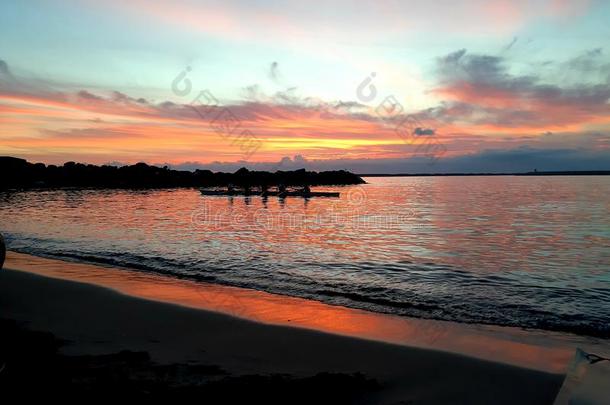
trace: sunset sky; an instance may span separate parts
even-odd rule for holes
[[[70,160],[97,164],[147,162],[185,168],[204,167],[229,171],[244,165],[254,168],[298,168],[327,169],[342,168],[363,172],[442,171],[493,171],[610,169],[610,1],[541,0],[537,1],[472,0],[460,5],[452,1],[282,1],[58,0],[54,1],[5,1],[0,4],[0,154],[57,164]],[[410,122],[407,133],[395,130],[404,121]],[[394,100],[393,110],[386,109],[388,100]],[[204,91],[206,103],[196,97]]]

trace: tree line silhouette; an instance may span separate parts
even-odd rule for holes
[[[61,188],[71,187],[92,188],[163,188],[186,187],[220,187],[230,185],[256,187],[262,185],[272,187],[281,184],[286,186],[321,185],[345,185],[366,183],[359,176],[344,170],[317,172],[304,170],[267,172],[263,171],[251,171],[243,167],[234,173],[214,172],[207,170],[183,171],[140,163],[120,167],[108,165],[99,166],[72,162],[67,162],[61,166],[27,162],[26,160],[12,157],[0,157],[0,189]]]

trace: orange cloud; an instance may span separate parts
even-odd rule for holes
[[[186,161],[210,162],[215,161],[235,162],[246,158],[253,162],[277,161],[287,155],[301,154],[311,159],[362,158],[397,158],[411,156],[418,144],[426,141],[426,136],[405,138],[396,133],[393,126],[377,117],[373,111],[360,108],[356,113],[334,108],[331,104],[312,107],[298,104],[245,103],[226,106],[209,107],[201,116],[191,106],[167,102],[154,104],[118,93],[104,97],[87,92],[23,94],[0,91],[0,108],[3,132],[0,136],[0,153],[59,163],[69,160],[83,160],[93,163],[104,163],[110,160],[119,160],[129,163],[139,161],[179,163]],[[505,148],[518,146],[523,139],[541,138],[543,132],[578,131],[585,125],[608,124],[608,116],[602,106],[597,110],[584,108],[573,110],[573,98],[547,103],[537,97],[527,97],[500,87],[484,86],[478,91],[472,83],[465,81],[447,84],[436,92],[452,102],[432,111],[442,120],[430,120],[430,111],[420,112],[421,131],[431,128],[436,139],[447,147],[447,156],[473,153],[485,148]],[[522,113],[539,114],[541,118],[521,117],[519,122],[498,122],[498,114],[509,111],[513,105],[520,105]],[[254,155],[245,157],[239,134],[249,130],[259,144]],[[239,125],[229,135],[220,116],[229,110]],[[586,100],[596,100],[596,94],[584,94]]]

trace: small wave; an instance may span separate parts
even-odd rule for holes
[[[22,235],[8,235],[7,240],[9,248],[16,251],[45,257],[131,269],[184,279],[217,283],[312,299],[328,303],[389,314],[467,323],[488,324],[558,331],[610,339],[610,307],[608,300],[610,289],[597,286],[586,289],[571,288],[552,285],[552,280],[535,279],[520,275],[481,274],[432,263],[397,262],[393,263],[324,263],[320,262],[294,263],[266,261],[264,254],[247,262],[222,258],[206,260],[186,255],[170,258],[159,255],[119,251],[92,251],[81,244],[78,249],[71,249],[73,241],[35,238]]]

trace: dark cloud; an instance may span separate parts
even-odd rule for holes
[[[44,79],[40,79],[35,77],[23,77],[15,73],[10,64],[4,60],[0,60],[0,89],[3,93],[15,95],[24,95],[33,96],[44,95],[45,98],[57,101],[65,101],[65,95],[57,90],[58,84],[52,81]]]
[[[596,49],[591,49],[584,52],[580,55],[568,60],[567,65],[569,67],[584,73],[589,73],[598,69],[607,67],[607,63],[603,63],[602,55],[603,57],[603,52],[602,48],[594,48]]]
[[[284,90],[276,92],[273,98],[274,102],[278,104],[283,104],[296,105],[301,104],[301,98],[297,94],[297,87],[289,87]]]
[[[453,83],[461,81],[465,81],[480,85],[487,84],[502,88],[519,90],[518,89],[533,86],[537,79],[532,76],[511,76],[507,71],[504,58],[498,56],[474,54],[467,54],[466,49],[461,49],[438,59],[438,68],[440,75],[441,83]]]
[[[0,59],[0,75],[7,76],[11,76],[11,74],[8,65],[5,61]]]
[[[435,134],[435,130],[430,128],[422,128],[418,127],[414,129],[414,134],[420,136],[430,136]]]
[[[505,46],[503,50],[506,52],[510,50],[517,42],[519,37],[515,36],[510,43],[506,46]]]
[[[281,79],[279,71],[279,62],[275,61],[271,63],[269,70],[269,76],[272,81],[277,82]]]
[[[286,156],[281,159],[277,164],[269,166],[271,167],[267,170],[297,170],[303,168],[308,168],[310,165],[309,161],[300,154],[293,157]]]
[[[364,104],[354,101],[341,101],[336,104],[337,109],[338,108],[365,108],[368,107]]]
[[[131,98],[126,95],[125,94],[118,91],[114,91],[112,94],[112,100],[118,102],[126,102],[131,101]]]
[[[166,109],[173,109],[174,107],[178,107],[179,105],[173,102],[169,101],[164,101],[159,104],[159,107]]]
[[[586,80],[592,83],[610,83],[610,61],[601,48],[595,48],[586,51],[562,64],[566,79],[579,81]]]
[[[258,84],[254,84],[243,88],[243,90],[242,91],[244,95],[244,99],[248,101],[259,101],[262,99],[263,95]]]
[[[467,50],[464,48],[461,49],[453,52],[443,57],[439,58],[441,64],[449,65],[453,65],[455,64],[466,54]]]
[[[113,91],[111,96],[111,100],[115,102],[124,103],[129,103],[148,104],[147,100],[143,98],[134,98],[127,95],[118,91]]]
[[[98,96],[85,90],[80,90],[77,94],[78,97],[85,100],[94,101],[99,101],[104,100],[102,96]]]
[[[368,107],[364,104],[354,101],[340,101],[331,106],[334,111],[348,113],[352,114],[355,117],[362,114],[363,111]]]
[[[508,67],[508,61],[502,57],[490,55],[468,54],[464,48],[438,59],[438,70],[440,86],[436,92],[450,99],[437,109],[437,113],[443,113],[447,121],[466,120],[476,123],[486,123],[510,126],[562,124],[586,122],[597,116],[609,114],[610,82],[605,80],[592,83],[585,74],[584,82],[561,85],[547,83],[538,74],[528,74],[516,75],[511,73]],[[595,49],[570,62],[572,66],[580,66],[580,70],[591,68],[591,60],[599,57],[601,50]]]
[[[0,88],[5,91],[22,92],[30,86],[25,86],[20,83],[12,73],[7,62],[1,59],[0,60]]]

